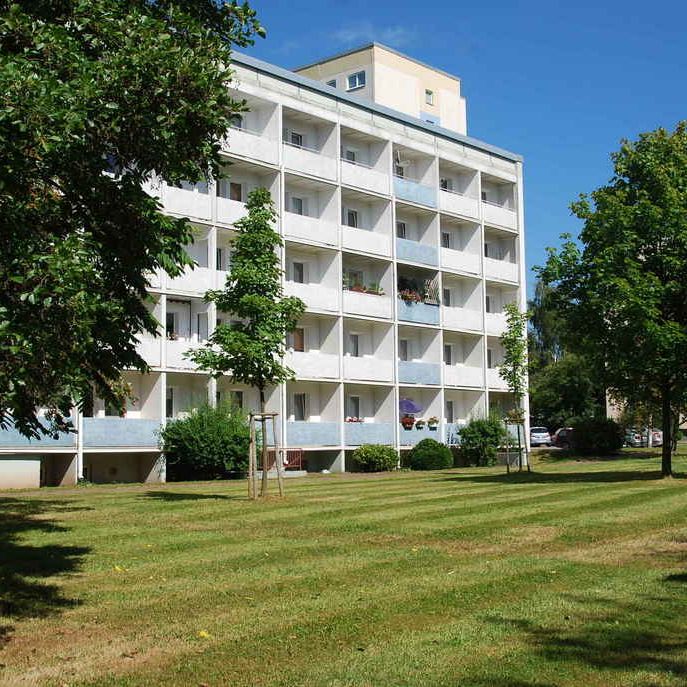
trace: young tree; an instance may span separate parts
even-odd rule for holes
[[[231,245],[232,254],[231,269],[225,288],[208,292],[205,299],[216,304],[217,309],[237,317],[240,322],[218,324],[205,347],[189,352],[188,356],[202,369],[209,371],[216,378],[228,374],[233,381],[256,388],[259,392],[261,413],[265,413],[265,390],[270,386],[282,383],[293,378],[293,371],[283,364],[283,357],[286,351],[286,334],[294,329],[305,308],[305,304],[297,297],[283,297],[280,263],[277,250],[283,243],[273,227],[277,217],[268,189],[258,188],[249,194],[246,205],[248,214],[233,225],[239,233]],[[263,414],[262,427],[262,494],[266,495],[268,462],[266,422]]]
[[[687,122],[680,122],[672,134],[662,128],[643,134],[634,142],[624,141],[619,151],[612,155],[615,173],[610,182],[572,205],[573,212],[585,222],[577,244],[566,234],[561,251],[549,250],[548,263],[539,271],[546,284],[553,285],[557,305],[566,323],[566,340],[593,363],[595,371],[614,396],[632,402],[659,400],[663,425],[662,474],[671,475],[671,418],[683,408],[687,392],[687,197]]]
[[[511,418],[517,427],[518,447],[518,466],[522,471],[522,455],[521,426],[524,422],[524,410],[522,406],[522,400],[527,390],[527,337],[526,333],[528,314],[520,312],[516,303],[507,303],[504,308],[506,315],[507,327],[500,340],[504,350],[504,357],[503,362],[499,368],[499,373],[506,383],[515,401],[515,410],[511,414]],[[528,470],[530,469],[528,460]]]
[[[160,268],[175,276],[190,261],[183,248],[192,238],[188,221],[163,216],[156,201],[142,189],[154,178],[174,183],[182,179],[196,181],[218,172],[220,143],[235,114],[244,107],[231,96],[231,47],[251,44],[254,35],[264,33],[249,5],[217,0],[16,0],[0,4],[0,343],[0,428],[14,424],[26,435],[39,436],[43,430],[35,409],[47,407],[55,429],[65,426],[73,402],[81,404],[94,385],[98,394],[113,405],[123,405],[123,386],[118,383],[121,368],[147,369],[136,351],[137,336],[144,330],[154,334],[158,325],[145,306],[147,274]]]

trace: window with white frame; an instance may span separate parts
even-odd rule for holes
[[[444,365],[453,365],[453,346],[450,344],[444,344]]]
[[[487,313],[491,313],[492,311],[491,295],[486,295],[485,298],[485,308]]]
[[[493,349],[489,348],[487,348],[487,366],[489,369],[493,369],[495,367],[494,363],[495,359],[495,355]]]
[[[306,271],[304,262],[292,262],[292,281],[296,283],[305,283]]]
[[[353,209],[344,209],[344,215],[345,225],[354,228],[358,228],[358,211]]]
[[[445,419],[447,423],[452,423],[455,421],[454,408],[454,404],[453,400],[445,400]]]
[[[447,307],[451,307],[452,303],[451,293],[451,289],[449,288],[443,288],[442,291],[442,297],[443,305]]]
[[[218,247],[216,250],[216,267],[217,271],[226,271],[228,266],[226,260],[227,252],[225,248]]]
[[[396,221],[396,234],[397,238],[403,239],[407,238],[407,227],[406,222],[402,221]]]
[[[409,340],[405,339],[399,339],[399,359],[402,361],[408,361],[410,356],[410,344]]]
[[[348,75],[347,80],[347,90],[352,90],[364,87],[366,84],[366,75],[365,71],[360,71],[355,73]]]
[[[441,234],[441,247],[447,249],[451,248],[451,234],[448,232],[442,231]]]
[[[346,161],[354,163],[357,161],[357,153],[358,152],[353,149],[347,148],[344,151],[344,156],[343,156]]]
[[[233,201],[243,202],[243,187],[241,183],[237,182],[229,182],[229,199]]]
[[[166,398],[165,407],[166,417],[170,418],[174,417],[174,387],[167,387],[166,392]]]
[[[364,283],[364,275],[362,270],[350,269],[345,271],[348,287],[351,288],[358,285],[362,286]]]
[[[395,163],[394,168],[394,174],[396,177],[403,178],[405,177],[405,170],[404,166]]]
[[[308,414],[308,394],[301,392],[293,393],[292,401],[293,405],[293,416],[295,421],[306,421]]]
[[[230,400],[232,405],[238,408],[244,408],[244,392],[241,390],[230,390]]]
[[[300,215],[304,215],[306,206],[305,201],[302,197],[291,196],[290,201],[290,209],[292,213]]]
[[[355,333],[350,333],[348,339],[348,352],[350,356],[355,357],[360,357],[360,339],[359,334]]]
[[[287,341],[288,344],[291,349],[296,352],[305,352],[305,329],[302,327],[298,327],[288,334]]]
[[[434,93],[433,91],[429,89],[425,89],[425,100],[426,104],[430,105],[434,105]]]
[[[176,339],[178,332],[178,314],[175,312],[166,312],[166,335],[168,339]]]
[[[450,178],[441,178],[440,181],[440,187],[442,190],[450,192],[453,191],[453,180]]]
[[[302,148],[304,145],[304,138],[302,134],[298,132],[291,131],[289,135],[289,141],[292,146]]]
[[[337,83],[336,79],[331,79],[326,82],[326,85],[331,86],[329,87],[335,88],[337,87]]]
[[[350,395],[347,399],[347,416],[356,418],[360,418],[360,397],[355,395]]]

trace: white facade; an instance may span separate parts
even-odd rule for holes
[[[269,392],[268,408],[279,413],[278,439],[283,446],[305,449],[308,469],[346,470],[348,452],[362,443],[386,443],[403,450],[426,436],[448,441],[468,418],[486,414],[491,405],[509,405],[507,390],[496,369],[502,353],[498,339],[504,328],[503,305],[512,301],[525,308],[522,161],[518,156],[399,113],[348,96],[309,79],[239,54],[235,55],[237,97],[250,105],[239,127],[228,132],[223,148],[228,178],[203,184],[155,188],[166,212],[192,219],[196,241],[188,248],[198,267],[173,279],[164,274],[150,275],[151,308],[161,325],[160,337],[143,336],[138,349],[153,369],[149,375],[129,374],[137,395],[124,418],[109,417],[105,407],[95,408],[95,417],[77,419],[81,433],[58,448],[7,439],[0,446],[0,486],[11,486],[1,467],[24,457],[33,461],[25,473],[34,475],[36,456],[64,456],[65,468],[47,483],[69,482],[80,476],[101,481],[165,479],[152,429],[169,417],[180,417],[203,401],[231,398],[248,409],[257,408],[256,392],[222,379],[216,381],[194,368],[184,353],[206,341],[219,321],[231,320],[202,299],[207,289],[221,287],[231,266],[232,224],[245,213],[244,203],[250,190],[261,185],[270,189],[278,210],[284,292],[302,298],[308,309],[289,341],[287,360],[297,379]],[[400,424],[399,401],[408,398],[422,408],[416,417],[440,419],[437,430],[404,430]],[[403,290],[430,297],[413,304],[398,297]]]

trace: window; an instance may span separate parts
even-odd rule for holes
[[[451,289],[449,288],[443,288],[442,298],[443,300],[443,305],[449,308],[452,304],[451,299]]]
[[[483,190],[482,192],[481,190],[481,199],[482,201],[487,202],[488,199],[487,192]]]
[[[240,114],[236,114],[232,116],[232,122],[231,126],[236,129],[243,130],[245,125],[244,123],[244,119]]]
[[[230,200],[234,201],[243,202],[242,184],[237,182],[230,182],[229,187],[229,194]]]
[[[406,339],[399,339],[399,357],[401,361],[409,361],[409,341]]]
[[[492,312],[491,307],[491,296],[486,294],[485,299],[485,308],[487,313],[491,313]]]
[[[453,190],[453,180],[449,178],[441,178],[440,181],[440,188],[445,191],[449,191],[449,192]]]
[[[445,419],[447,423],[454,423],[454,402],[451,400],[445,400]]]
[[[297,147],[302,148],[304,143],[303,135],[297,132],[291,131],[289,138],[291,145]]]
[[[351,149],[346,149],[344,153],[344,159],[350,162],[356,163],[356,151],[355,151]]]
[[[353,228],[358,228],[358,211],[349,209],[345,211],[345,215],[346,225]]]
[[[166,312],[166,334],[167,338],[171,339],[175,339],[177,334],[177,313],[173,312]]]
[[[197,335],[199,341],[203,341],[207,340],[208,336],[208,317],[207,313],[197,313]]]
[[[307,414],[307,393],[293,393],[293,413],[295,421],[305,421]]]
[[[491,370],[494,366],[494,355],[493,350],[488,348],[487,351],[487,367]]]
[[[405,177],[405,168],[401,165],[396,164],[395,166],[394,164],[394,173],[396,177],[403,178]]]
[[[444,344],[444,365],[452,365],[453,363],[452,348],[452,344]]]
[[[167,387],[166,392],[166,417],[170,418],[174,417],[174,388],[170,387]]]
[[[290,346],[294,351],[299,352],[305,352],[305,331],[303,327],[292,330],[294,331],[290,333]]]
[[[366,83],[366,76],[365,71],[360,71],[347,76],[347,90],[352,90],[364,87]]]
[[[448,232],[442,232],[441,235],[441,247],[444,248],[451,248],[451,234]]]
[[[360,396],[349,396],[347,400],[347,416],[353,417],[357,418],[360,417]]]
[[[359,335],[356,333],[350,333],[348,340],[348,350],[349,354],[353,357],[360,357]]]
[[[328,81],[325,84],[333,88],[335,88],[337,87],[337,83],[336,79],[332,79]]]
[[[304,202],[303,198],[292,196],[291,199],[291,212],[300,215],[304,215]]]
[[[354,270],[350,269],[346,271],[347,279],[348,284],[349,288],[358,285],[364,285],[364,276],[362,270]]]
[[[406,223],[402,221],[396,221],[396,235],[398,238],[405,239],[407,234],[406,228]]]
[[[292,267],[292,280],[297,283],[305,283],[305,267],[304,263],[300,262],[293,262]]]
[[[432,90],[426,89],[425,92],[425,100],[426,104],[433,105],[434,105],[434,93]]]
[[[227,269],[226,260],[226,249],[222,248],[216,248],[216,269],[219,271],[224,271]]]
[[[230,400],[232,405],[238,408],[243,408],[243,391],[239,390],[230,390]]]

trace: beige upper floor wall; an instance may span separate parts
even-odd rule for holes
[[[379,44],[372,44],[363,48],[295,70],[296,72],[325,83],[335,79],[336,87],[358,96],[425,121],[430,121],[450,130],[463,134],[467,134],[466,101],[461,95],[461,84],[458,78],[430,67]],[[365,71],[365,86],[348,90],[348,76],[360,71]],[[432,102],[428,102],[427,90],[432,93]]]

